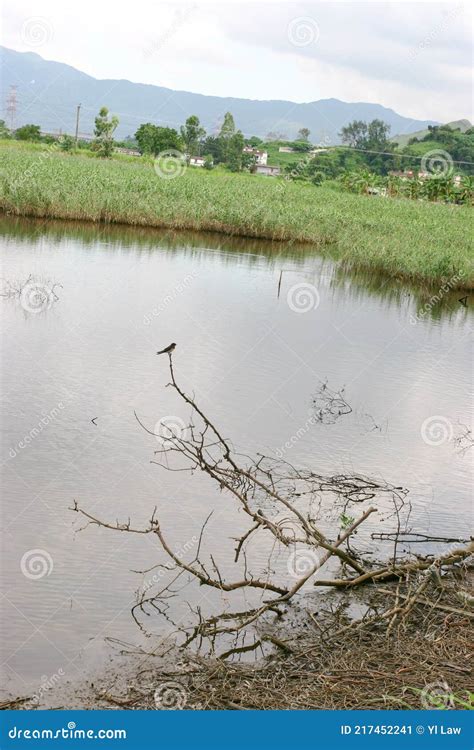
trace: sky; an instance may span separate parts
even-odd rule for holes
[[[4,0],[2,12],[2,44],[15,50],[36,52],[46,59],[67,63],[97,78],[120,78],[204,94],[259,99],[283,99],[302,102],[334,97],[349,102],[377,102],[406,116],[443,121],[472,117],[472,14],[469,3],[451,2],[340,2],[333,0],[318,2],[220,2],[143,0],[107,2],[87,0],[74,4],[58,0]]]

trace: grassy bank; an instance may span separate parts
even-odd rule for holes
[[[168,228],[216,231],[242,236],[311,243],[350,266],[371,268],[396,276],[435,284],[458,277],[452,287],[467,289],[474,287],[474,278],[470,237],[472,225],[471,208],[402,200],[389,200],[378,197],[351,195],[330,187],[321,187],[246,174],[233,174],[218,170],[210,172],[189,167],[183,175],[170,179],[158,176],[151,163],[139,159],[102,161],[81,155],[73,156],[59,153],[53,149],[20,149],[14,144],[6,142],[0,145],[1,188],[0,193],[0,209],[16,215],[82,220]]]

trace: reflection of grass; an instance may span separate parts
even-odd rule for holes
[[[462,280],[455,286],[468,289],[474,286],[474,280],[470,256],[471,208],[353,195],[328,188],[251,175],[188,169],[183,176],[168,180],[158,177],[151,164],[134,157],[130,161],[114,160],[107,161],[51,152],[43,159],[40,150],[20,149],[14,144],[6,142],[1,147],[2,190],[0,197],[0,207],[13,214],[180,229],[207,230],[242,236],[312,243],[322,249],[326,248],[346,265],[380,270],[393,276],[435,282],[462,274]]]

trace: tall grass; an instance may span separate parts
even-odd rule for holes
[[[395,276],[436,283],[458,276],[457,288],[474,288],[471,236],[473,210],[467,207],[353,195],[333,188],[252,175],[188,168],[182,176],[167,180],[156,173],[152,163],[139,159],[102,161],[82,155],[68,155],[45,149],[20,149],[13,143],[6,142],[0,146],[0,210],[18,215],[118,223],[135,225],[217,231],[235,235],[312,243],[348,265],[372,268]]]

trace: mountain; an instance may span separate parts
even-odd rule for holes
[[[399,134],[392,137],[391,140],[397,143],[401,147],[407,146],[410,138],[416,137],[421,140],[423,138],[429,133],[428,129],[424,129],[407,134]],[[472,125],[469,120],[465,119],[454,121],[445,124],[454,130],[459,129],[463,133],[472,127]]]
[[[254,135],[265,137],[270,131],[292,140],[302,126],[310,128],[312,142],[337,143],[340,129],[354,119],[369,120],[380,118],[389,124],[393,133],[410,134],[437,122],[412,120],[380,105],[360,102],[350,104],[333,98],[305,103],[294,103],[282,100],[251,100],[238,98],[209,96],[123,80],[98,80],[66,64],[45,60],[36,53],[15,51],[0,46],[0,78],[5,102],[11,85],[17,86],[17,109],[15,126],[31,123],[39,124],[44,131],[74,133],[77,106],[81,102],[80,134],[92,134],[94,117],[104,104],[121,119],[116,136],[123,138],[134,133],[142,122],[152,122],[162,125],[177,127],[191,114],[197,114],[208,133],[219,130],[225,112],[232,111],[237,126],[247,136]]]

